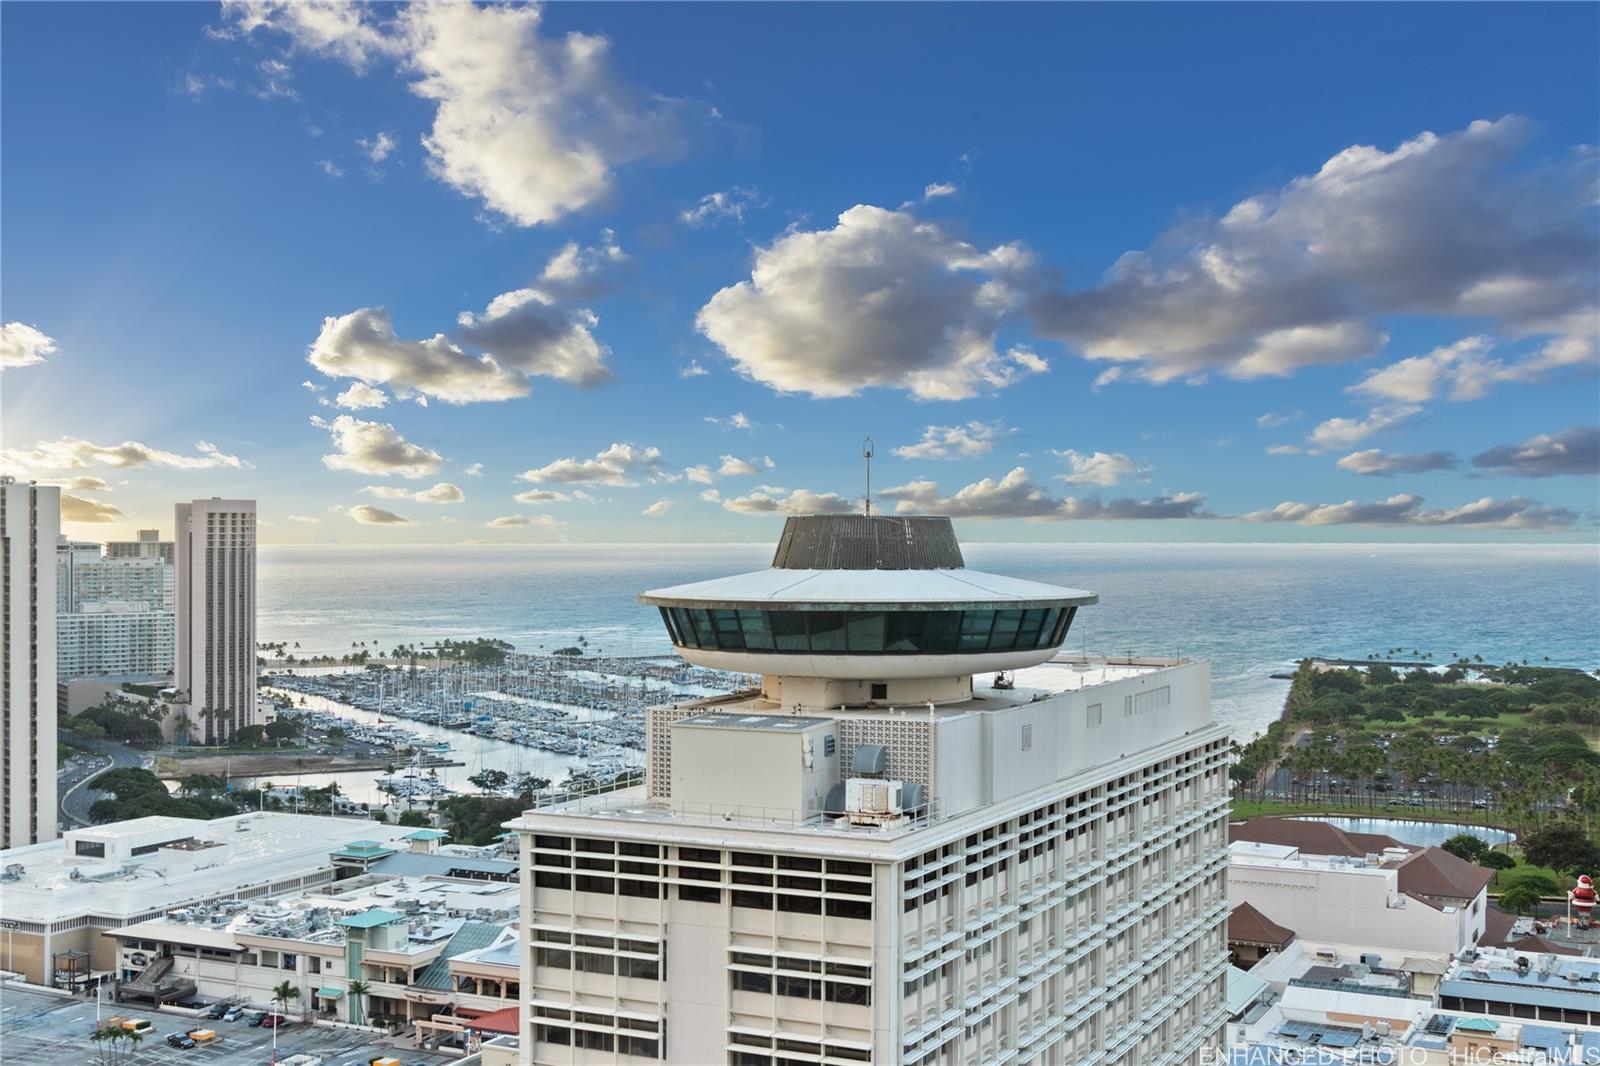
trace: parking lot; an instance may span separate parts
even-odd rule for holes
[[[96,1028],[96,1005],[93,1000],[65,999],[0,984],[0,1061],[38,1066],[91,1066],[102,1061],[100,1051],[89,1037]],[[272,1061],[272,1029],[249,1026],[244,1019],[230,1023],[196,1019],[183,1015],[107,1003],[100,1008],[104,1018],[116,1014],[129,1019],[148,1019],[154,1027],[125,1061],[131,1066],[190,1063],[194,1066],[264,1066]],[[291,1022],[278,1030],[278,1061],[300,1053],[319,1057],[323,1066],[367,1065],[373,1058],[391,1054],[406,1065],[434,1066],[456,1060],[428,1053],[394,1049],[374,1042],[371,1034]],[[165,1040],[169,1034],[210,1027],[220,1036],[216,1042],[186,1050],[169,1047]]]

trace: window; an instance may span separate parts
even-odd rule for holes
[[[1101,726],[1103,721],[1103,707],[1101,703],[1094,703],[1087,706],[1087,727],[1094,728]]]
[[[886,682],[872,682],[870,685],[870,698],[873,700],[886,700],[888,697],[888,686]]]
[[[1032,750],[1032,723],[1023,723],[1021,730],[1021,750],[1025,752]]]
[[[1073,614],[1073,608],[1041,607],[1024,609],[955,611],[832,611],[674,608],[662,609],[663,622],[673,642],[681,646],[734,651],[841,654],[922,654],[977,653],[1053,647],[1060,645]]]
[[[106,851],[104,842],[88,841],[79,839],[75,841],[75,854],[79,856],[99,858],[105,857]]]

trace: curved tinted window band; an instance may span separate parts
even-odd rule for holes
[[[974,654],[1054,648],[1062,643],[1075,613],[1076,607],[964,611],[780,611],[683,608],[661,608],[663,620],[675,645],[725,651],[766,653],[900,655],[965,653]]]

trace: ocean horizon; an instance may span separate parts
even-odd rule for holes
[[[963,546],[968,566],[1097,592],[1101,602],[1081,611],[1064,647],[1072,651],[1202,657],[1212,663],[1214,715],[1244,741],[1277,717],[1288,684],[1271,678],[1307,655],[1359,658],[1400,648],[1396,658],[1412,658],[1413,650],[1444,662],[1462,655],[1593,669],[1600,664],[1600,548],[1570,544],[1170,543],[1032,544],[969,542]],[[371,545],[276,545],[259,548],[258,640],[286,643],[301,656],[348,653],[364,641],[368,648],[482,636],[505,639],[524,652],[548,651],[584,639],[592,654],[668,654],[672,651],[656,611],[635,601],[644,590],[766,567],[771,559],[771,542],[703,544]]]

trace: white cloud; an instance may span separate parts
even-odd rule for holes
[[[1291,412],[1270,412],[1263,414],[1256,419],[1256,425],[1261,428],[1269,429],[1279,427],[1291,421],[1297,420],[1303,416],[1303,411],[1295,410]]]
[[[722,477],[747,476],[753,476],[773,468],[775,464],[770,457],[764,457],[754,460],[747,460],[731,455],[720,455],[721,462],[717,474]]]
[[[1146,250],[1124,254],[1100,286],[1079,292],[1045,292],[1029,306],[1038,329],[1096,359],[1128,365],[1149,381],[1165,381],[1218,369],[1239,378],[1286,374],[1303,365],[1358,360],[1378,352],[1386,340],[1378,316],[1407,314],[1488,318],[1513,334],[1554,336],[1563,348],[1549,358],[1570,359],[1593,343],[1574,318],[1592,316],[1596,293],[1592,156],[1581,152],[1555,164],[1521,164],[1532,124],[1509,116],[1444,135],[1423,133],[1390,151],[1355,145],[1330,158],[1318,171],[1237,204],[1221,218],[1184,224]]]
[[[11,369],[38,364],[57,352],[57,341],[33,326],[16,320],[0,326],[0,368]]]
[[[972,457],[988,453],[1003,430],[999,423],[989,423],[976,420],[953,426],[928,425],[924,427],[921,439],[914,443],[893,448],[893,454],[904,459],[950,460]]]
[[[1545,477],[1561,475],[1592,475],[1600,473],[1600,427],[1576,426],[1553,434],[1541,434],[1519,443],[1493,447],[1473,457],[1473,466],[1497,474],[1531,477]]]
[[[347,514],[358,523],[373,525],[410,525],[414,524],[410,519],[391,511],[365,504],[360,504],[348,509]]]
[[[122,511],[114,505],[84,497],[63,493],[60,500],[62,521],[69,523],[97,524],[115,522],[123,517]]]
[[[689,363],[678,368],[678,376],[683,379],[691,379],[709,375],[710,371],[703,366],[696,359],[691,359]]]
[[[481,476],[483,472],[483,464],[475,462],[464,467],[462,472],[464,476],[475,477]]]
[[[734,429],[752,432],[756,429],[758,424],[741,411],[726,417],[710,416],[704,416],[703,421],[709,424],[717,425],[724,429]]]
[[[373,408],[381,408],[387,405],[388,397],[382,390],[357,380],[335,397],[335,403],[338,407],[355,410]]]
[[[1085,454],[1070,450],[1058,451],[1052,449],[1052,453],[1069,465],[1069,473],[1062,475],[1057,475],[1057,479],[1073,485],[1092,485],[1108,487],[1128,478],[1148,479],[1149,467],[1140,463],[1121,453],[1096,452]]]
[[[1453,526],[1518,530],[1543,530],[1569,527],[1578,519],[1574,513],[1563,508],[1548,507],[1522,496],[1498,500],[1487,497],[1453,508],[1428,510],[1422,508],[1423,498],[1415,494],[1397,494],[1382,500],[1368,503],[1353,501],[1330,504],[1316,504],[1286,501],[1270,509],[1244,514],[1242,520],[1257,522],[1284,522],[1314,526],[1344,524],[1367,525],[1405,525],[1439,527]]]
[[[1396,473],[1416,473],[1450,469],[1457,465],[1457,459],[1453,454],[1441,451],[1409,454],[1385,453],[1379,449],[1367,449],[1344,456],[1336,464],[1340,469],[1366,476],[1386,476]]]
[[[1267,447],[1267,454],[1276,456],[1301,454],[1303,450],[1300,446],[1292,444],[1275,444]]]
[[[922,198],[926,201],[955,195],[958,191],[957,186],[951,183],[935,182],[925,186]]]
[[[460,336],[489,353],[485,359],[524,375],[552,377],[583,388],[609,380],[612,374],[605,364],[609,351],[591,333],[599,320],[589,310],[568,310],[556,305],[551,296],[537,288],[526,288],[497,295],[480,315],[464,313],[458,317]]]
[[[663,516],[668,513],[673,505],[673,503],[670,499],[662,498],[651,504],[641,511],[642,516],[655,518]]]
[[[563,528],[566,524],[547,514],[543,514],[530,516],[517,514],[496,517],[485,523],[486,527],[493,529],[524,527],[532,527],[551,530]]]
[[[134,469],[150,465],[180,469],[245,468],[250,465],[237,456],[221,452],[215,445],[205,441],[196,442],[196,455],[185,455],[159,449],[134,441],[103,445],[72,437],[62,437],[54,441],[40,441],[28,448],[0,449],[0,465],[23,471],[57,471],[101,466]]]
[[[413,479],[435,474],[441,469],[445,460],[439,453],[406,440],[391,424],[366,421],[347,415],[340,415],[331,422],[313,416],[312,424],[329,432],[336,453],[323,456],[324,465],[332,469],[379,475],[397,475]]]
[[[1372,371],[1345,391],[1385,400],[1419,403],[1439,397],[1459,402],[1480,399],[1499,384],[1539,382],[1559,368],[1593,364],[1595,352],[1594,335],[1600,331],[1600,320],[1591,314],[1576,314],[1560,327],[1560,335],[1532,352],[1506,358],[1490,358],[1498,342],[1487,336],[1470,336],[1421,356],[1409,357]]]
[[[684,477],[689,481],[701,484],[711,484],[716,476],[707,464],[698,464],[684,469]]]
[[[394,54],[395,43],[367,19],[370,8],[337,0],[223,0],[224,34],[248,34],[261,29],[273,29],[288,35],[296,48],[314,54],[338,58],[359,71],[364,69],[372,58]]]
[[[420,394],[456,404],[521,397],[529,392],[525,377],[506,369],[489,356],[472,356],[440,334],[422,342],[398,339],[386,308],[363,308],[345,315],[325,318],[322,330],[309,350],[308,361],[328,376],[354,378],[371,385],[388,385],[402,400]]]
[[[323,159],[317,161],[316,165],[321,172],[326,176],[332,178],[339,178],[343,176],[345,172],[342,167],[330,160]]]
[[[980,250],[907,213],[860,205],[843,212],[832,230],[790,232],[757,251],[751,277],[717,292],[696,315],[697,328],[729,355],[740,373],[780,391],[837,398],[871,387],[906,389],[919,399],[961,399],[986,388],[999,388],[1046,369],[1045,361],[1025,348],[997,351],[996,334],[1004,317],[1016,308],[1038,271],[1031,254],[1017,244]]]
[[[356,141],[357,145],[371,162],[375,164],[383,162],[393,151],[395,147],[395,141],[388,132],[380,130],[373,138],[361,138]]]
[[[922,480],[883,490],[880,495],[896,501],[896,513],[924,513],[973,518],[1021,518],[1047,520],[1209,518],[1203,495],[1190,492],[1166,494],[1146,499],[1118,498],[1103,502],[1097,497],[1053,497],[1045,488],[1032,481],[1025,468],[1018,465],[997,481],[988,477],[965,486],[948,496],[942,495],[937,482]]]
[[[1420,412],[1421,408],[1414,405],[1396,405],[1372,409],[1364,418],[1335,417],[1319,423],[1306,438],[1307,451],[1318,453],[1359,443],[1376,434],[1398,427]]]
[[[846,513],[855,510],[856,502],[841,497],[834,493],[816,493],[799,488],[785,496],[780,494],[784,491],[768,486],[762,486],[747,495],[717,501],[727,510],[735,513],[800,515],[820,513]]]
[[[314,516],[298,514],[290,514],[286,516],[289,521],[305,524],[320,524],[320,519]]]
[[[591,459],[562,458],[537,468],[524,471],[519,478],[535,483],[602,484],[623,487],[633,485],[639,477],[652,482],[672,479],[665,471],[660,450],[654,447],[641,447],[629,443],[615,442]]]
[[[463,502],[465,498],[463,491],[456,485],[446,482],[440,482],[430,488],[415,491],[400,487],[373,485],[362,487],[362,492],[382,499],[403,500],[432,504],[446,504]]]
[[[754,207],[766,206],[757,189],[736,186],[727,190],[714,192],[704,195],[693,207],[680,211],[679,220],[690,226],[714,225],[724,220],[743,221],[748,210]]]
[[[537,288],[552,300],[591,297],[604,289],[606,280],[629,258],[616,242],[613,230],[606,229],[601,232],[601,244],[587,247],[574,241],[566,243],[547,263],[537,280]]]

